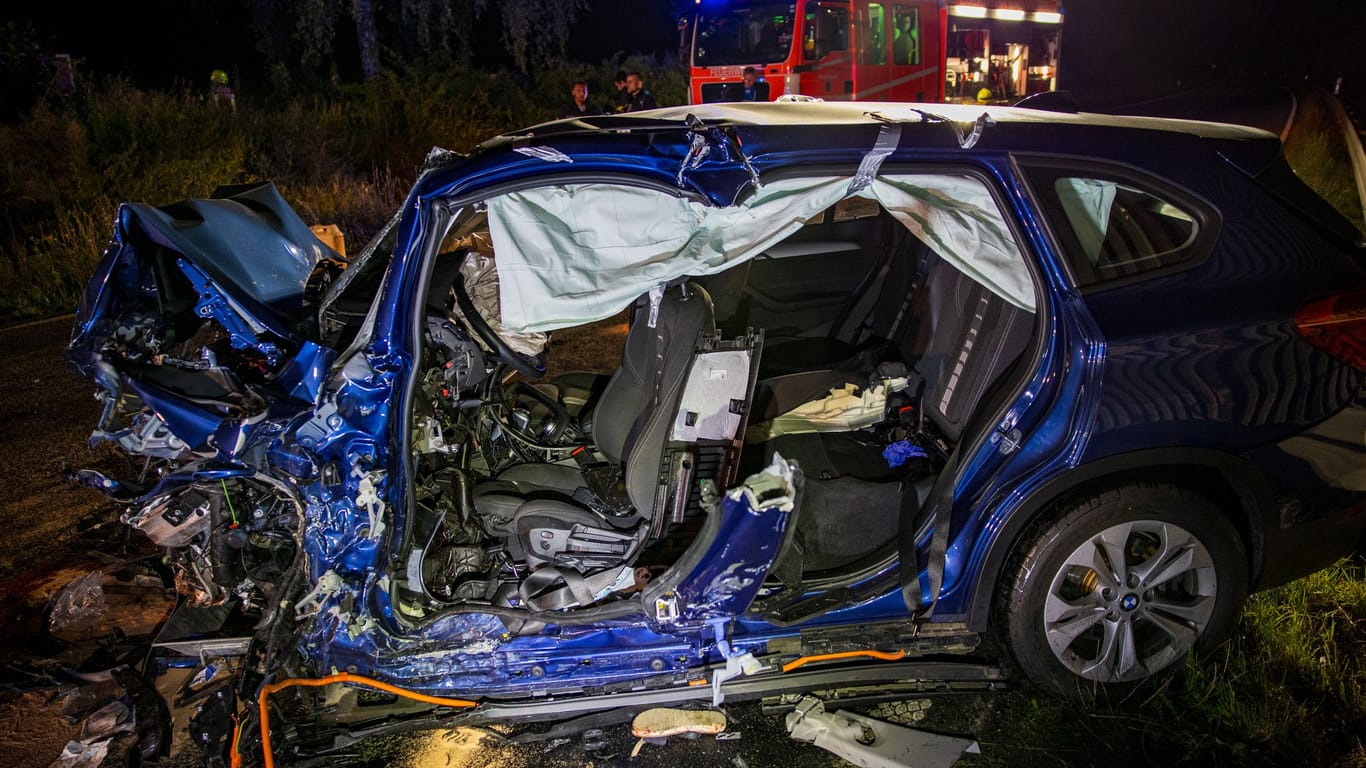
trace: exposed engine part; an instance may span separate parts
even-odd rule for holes
[[[242,374],[257,384],[267,378],[258,353],[231,349],[229,336],[214,322],[202,322],[194,332],[177,340],[176,330],[164,331],[159,316],[138,314],[116,329],[105,343],[101,353],[105,360],[99,363],[109,381],[118,382],[120,374],[152,384],[177,395],[196,398],[211,397],[223,406],[222,416],[240,419],[264,412],[266,400],[243,381]],[[133,392],[115,384],[99,395],[105,404],[97,429],[91,434],[91,442],[112,441],[128,454],[173,460],[189,459],[194,452],[207,457],[215,452],[203,450],[196,452]]]
[[[174,569],[177,589],[197,605],[217,605],[235,594],[252,603],[261,591],[279,580],[296,557],[299,514],[294,502],[267,484],[241,477],[198,483],[157,499],[125,517],[125,522],[144,533],[154,544],[170,549],[168,560]]]
[[[119,357],[131,360],[149,358],[153,355],[160,353],[167,340],[161,330],[165,322],[159,315],[140,313],[129,313],[110,336],[107,342],[107,349],[118,353]]]
[[[196,707],[195,712],[188,724],[189,739],[206,755],[223,756],[228,752],[229,743],[233,734],[237,704],[235,692],[230,677],[226,677],[214,685]]]
[[[207,496],[193,489],[187,492],[176,495],[160,497],[141,509],[135,514],[125,514],[122,521],[145,534],[155,545],[170,548],[183,547],[206,531],[210,523],[210,502]]]

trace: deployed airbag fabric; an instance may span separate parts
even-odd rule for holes
[[[572,184],[526,189],[489,199],[488,220],[496,256],[504,324],[520,331],[546,331],[611,317],[654,286],[682,277],[714,274],[760,254],[797,231],[801,226],[843,198],[850,187],[850,177],[778,179],[767,183],[741,205],[717,207],[647,188],[607,184]],[[943,257],[1012,304],[1033,311],[1034,290],[1020,250],[986,186],[975,177],[939,175],[908,175],[878,178],[856,194],[877,200],[900,222]]]

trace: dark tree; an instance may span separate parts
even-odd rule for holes
[[[306,70],[316,70],[320,65],[330,62],[332,58],[338,15],[338,0],[295,0],[295,36],[301,47],[300,62]]]
[[[293,13],[293,0],[247,0],[257,49],[262,57],[265,69],[273,80],[279,80],[282,75],[286,75],[296,67],[293,54],[294,44],[291,20]]]
[[[476,21],[496,10],[502,31],[501,42],[510,60],[523,72],[550,65],[563,58],[577,12],[587,7],[587,0],[467,0],[463,3],[452,0],[351,0],[349,10],[355,29],[362,76],[367,79],[380,73],[380,37],[391,40],[392,51],[408,61],[434,57],[468,64]],[[258,48],[277,82],[286,74],[314,73],[331,62],[336,52],[337,20],[343,12],[342,0],[247,0]]]
[[[569,38],[569,32],[578,11],[587,7],[586,0],[503,0],[498,5],[502,15],[503,43],[518,68],[525,72],[535,67],[545,67],[563,58]],[[629,31],[622,29],[623,34],[629,35]]]
[[[352,15],[356,30],[362,76],[367,80],[379,74],[379,50],[373,8],[371,0],[352,0]]]

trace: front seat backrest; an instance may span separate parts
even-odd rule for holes
[[[612,462],[624,464],[627,493],[636,509],[647,517],[651,514],[667,429],[671,424],[699,332],[709,335],[715,333],[714,314],[709,294],[694,282],[666,288],[652,327],[650,323],[651,306],[648,294],[637,303],[624,348],[621,365],[609,381],[593,411],[591,430],[595,445]]]

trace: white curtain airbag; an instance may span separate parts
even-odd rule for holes
[[[503,323],[517,330],[542,331],[582,324],[614,315],[652,287],[683,276],[714,274],[751,258],[796,232],[802,225],[846,196],[849,177],[792,178],[769,182],[741,205],[714,207],[647,188],[607,184],[575,184],[532,188],[489,199],[488,218],[500,283]],[[857,194],[877,200],[937,253],[1016,306],[1033,310],[1034,291],[1023,258],[988,191],[980,181],[967,176],[921,176],[882,177]]]
[[[1035,306],[1034,286],[1022,253],[988,189],[976,179],[969,176],[880,176],[859,195],[875,199],[918,238],[942,258],[1014,306],[1032,312]]]
[[[603,184],[565,185],[530,189],[492,198],[488,203],[488,220],[501,282],[504,323],[516,329],[547,330],[581,324],[613,315],[654,286],[685,275],[713,274],[752,256],[796,232],[803,223],[839,199],[840,189],[828,179],[794,179],[769,183],[745,205],[719,208],[645,188]]]

